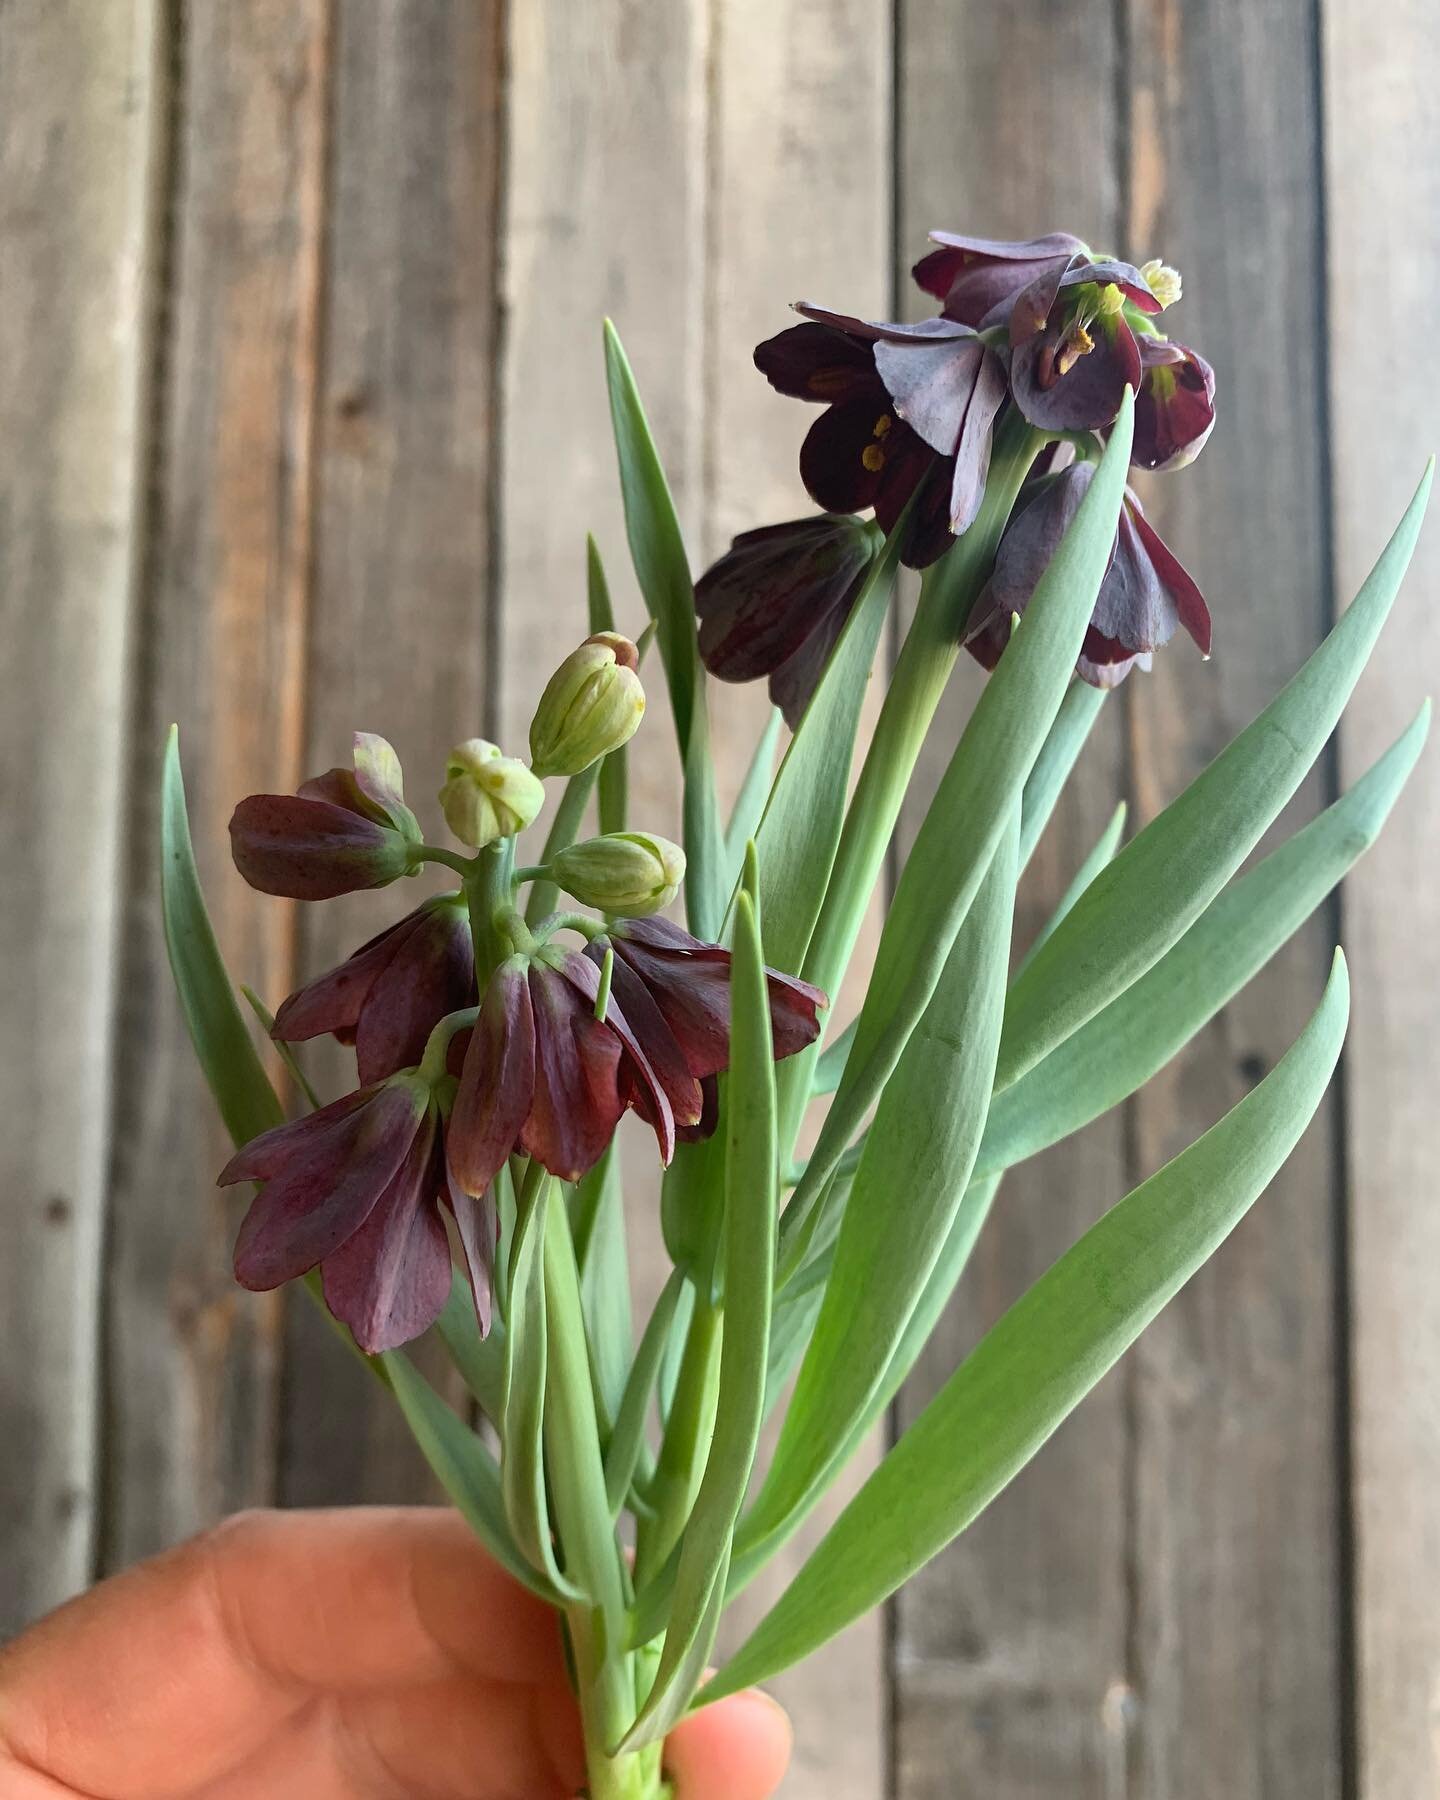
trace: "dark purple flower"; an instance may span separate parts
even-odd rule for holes
[[[1117,685],[1137,663],[1148,669],[1151,652],[1168,641],[1180,623],[1207,657],[1210,650],[1212,622],[1196,584],[1146,519],[1137,497],[1127,491],[1109,567],[1101,586],[1076,672],[1099,688]],[[1009,639],[1014,614],[1022,615],[1094,475],[1091,463],[1079,463],[1034,483],[1031,497],[1014,516],[1002,540],[990,580],[976,603],[967,646],[984,666],[994,669]]]
[[[714,1129],[713,1077],[728,1067],[730,1058],[730,952],[719,945],[704,943],[662,917],[615,921],[606,939],[590,944],[586,954],[601,962],[607,941],[615,951],[611,985],[650,1064],[668,1095],[676,1118],[693,1138]],[[766,971],[774,1053],[777,1060],[793,1055],[813,1041],[819,1030],[818,1013],[829,1001],[818,988],[772,969]]]
[[[826,405],[801,446],[801,476],[815,501],[829,512],[859,512],[871,507],[887,535],[922,481],[929,477],[910,530],[903,558],[911,567],[923,567],[943,553],[953,535],[969,528],[984,490],[994,419],[1005,397],[1004,367],[969,326],[937,318],[914,325],[873,322],[803,304],[798,307],[813,323],[790,328],[756,347],[755,362],[779,392]]]
[[[1215,377],[1211,365],[1193,349],[1166,339],[1140,336],[1139,345],[1143,375],[1136,401],[1132,464],[1158,473],[1181,468],[1198,456],[1215,424]]]
[[[292,994],[277,1012],[272,1035],[283,1042],[301,1041],[329,1033],[356,1048],[359,1081],[364,1086],[419,1063],[431,1031],[445,1015],[475,1004],[474,956],[468,913],[463,895],[457,892],[432,899],[359,948],[345,961]]]
[[[710,673],[726,681],[744,682],[768,675],[771,699],[781,707],[792,730],[797,725],[878,553],[881,537],[875,527],[847,513],[828,513],[742,533],[733,540],[730,549],[695,584],[701,657]]]
[[[554,1175],[577,1181],[603,1154],[627,1105],[633,1105],[655,1129],[663,1161],[668,1162],[674,1150],[675,1121],[669,1100],[613,993],[603,1023],[595,1017],[600,971],[580,953],[547,945],[531,956],[512,956],[491,978],[466,1052],[447,1134],[448,1157],[454,1181],[470,1194],[483,1194],[508,1156],[519,1149],[535,1157]]]
[[[911,274],[922,290],[942,301],[944,316],[980,329],[997,309],[1013,304],[1016,295],[1057,265],[1062,268],[1085,249],[1080,240],[1066,233],[1053,233],[1027,241],[1004,241],[932,231],[929,239],[939,246],[915,264]]]
[[[268,1130],[243,1148],[220,1173],[221,1186],[254,1180],[263,1183],[242,1224],[235,1249],[235,1273],[243,1286],[257,1290],[273,1289],[319,1265],[327,1306],[350,1328],[360,1348],[372,1353],[393,1348],[423,1333],[438,1316],[451,1289],[451,1258],[439,1206],[444,1177],[439,1111],[429,1084],[409,1074],[365,1087],[297,1121]]]
[[[399,760],[386,740],[368,733],[354,734],[354,769],[335,768],[302,784],[296,795],[251,795],[239,803],[230,822],[233,858],[244,879],[258,891],[304,900],[317,900],[387,884],[414,867],[412,848],[422,841],[418,823],[404,802]]]

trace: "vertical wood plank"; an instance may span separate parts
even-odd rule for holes
[[[861,0],[722,0],[713,16],[703,486],[699,532],[704,561],[719,553],[735,532],[813,511],[798,477],[797,455],[811,411],[774,393],[752,366],[753,345],[794,322],[786,303],[809,297],[874,316],[887,316],[891,231],[891,31],[887,9]],[[774,1690],[796,1719],[796,1752],[786,1791],[798,1800],[875,1800],[886,1788],[888,1708],[884,1619],[877,1613],[774,1682]],[[874,1447],[857,1456],[843,1484],[741,1600],[725,1630],[733,1644],[765,1612],[876,1457]],[[712,724],[724,801],[737,785],[769,705],[763,684],[712,687]]]
[[[1251,1216],[1141,1340],[1123,1372],[1133,1409],[1132,1674],[1142,1721],[1132,1755],[1132,1792],[1233,1800],[1322,1799],[1340,1793],[1340,1673],[1334,1300],[1338,1190],[1329,1107]],[[1146,487],[1154,518],[1211,598],[1216,654],[1207,667],[1178,639],[1132,696],[1137,823],[1149,818],[1276,692],[1326,630],[1328,609],[1323,473],[1323,348],[1318,335],[1320,208],[1314,9],[1308,0],[1209,0],[1201,7],[1131,0],[1131,207],[1123,250],[1176,261],[1188,282],[1172,328],[1216,363],[1220,416],[1213,441],[1194,466]],[[1319,918],[1298,936],[1177,1064],[1141,1094],[1134,1109],[1136,1178],[1152,1171],[1228,1110],[1289,1045],[1318,1000],[1335,938],[1333,918]],[[1307,816],[1325,799],[1323,778],[1308,781],[1298,807]]]
[[[1434,1104],[1436,998],[1440,991],[1440,902],[1437,898],[1436,848],[1440,841],[1440,767],[1430,750],[1387,834],[1345,890],[1344,921],[1357,991],[1345,1064],[1352,1260],[1354,1510],[1357,1578],[1358,1794],[1365,1800],[1440,1796],[1440,1621],[1433,1601],[1440,1582],[1440,1328],[1433,1273],[1440,1264],[1440,1228],[1434,1203],[1440,1140]],[[1328,362],[1332,408],[1333,509],[1338,599],[1352,595],[1414,485],[1424,455],[1436,447],[1433,392],[1407,355],[1415,318],[1429,318],[1440,273],[1440,121],[1434,103],[1440,56],[1433,9],[1422,0],[1401,0],[1378,20],[1353,0],[1326,0],[1324,57],[1330,261]],[[1341,740],[1344,776],[1358,775],[1433,686],[1440,645],[1434,602],[1440,568],[1440,533],[1433,509],[1404,596],[1345,720]],[[1383,254],[1391,273],[1383,282],[1368,273]]]
[[[1031,1467],[956,1545],[904,1589],[894,1605],[895,1794],[902,1800],[944,1800],[969,1792],[1004,1800],[1120,1800],[1131,1712],[1126,1681],[1124,1394],[1114,1378],[1102,1385]],[[1122,52],[1108,0],[1058,9],[1039,0],[986,9],[951,0],[903,0],[900,10],[900,280],[912,311],[926,310],[907,275],[932,226],[1012,238],[1067,228],[1102,247],[1117,235],[1121,209],[1113,112]],[[980,1334],[1124,1188],[1125,1152],[1121,1122],[1113,1117],[1008,1177],[968,1274],[896,1407],[899,1428],[915,1417]],[[1032,935],[1106,822],[1125,783],[1121,697],[1110,702],[1022,887],[1015,931],[1022,944]],[[979,676],[964,658],[935,730],[916,798],[943,767],[978,692]]]
[[[113,1568],[172,1542],[227,1511],[272,1498],[281,1310],[277,1297],[245,1295],[233,1281],[230,1247],[243,1200],[214,1187],[228,1147],[178,1013],[161,933],[157,793],[165,729],[178,720],[197,859],[231,973],[277,1004],[292,983],[293,907],[250,891],[232,868],[226,826],[231,807],[247,791],[290,791],[299,779],[320,274],[327,37],[325,0],[198,1],[187,8],[174,59],[178,82],[171,269],[161,358],[164,396],[134,716],[121,1042],[147,1051],[122,1057],[118,1078],[107,1275],[107,1501],[102,1564]]]
[[[0,11],[0,235],[6,243],[6,302],[0,310],[0,408],[6,423],[0,459],[0,636],[5,644],[6,704],[0,711],[0,912],[6,920],[7,951],[0,963],[0,1054],[10,1123],[0,1144],[0,1200],[6,1251],[0,1262],[0,1635],[12,1630],[89,1579],[94,1535],[99,1282],[111,1077],[125,674],[143,450],[147,296],[159,57],[155,6],[135,0],[102,9],[9,0]]]
[[[482,729],[490,664],[490,484],[495,432],[493,383],[501,52],[499,0],[436,0],[424,6],[344,0],[336,7],[322,381],[317,433],[306,768],[314,771],[348,759],[351,730],[373,729],[392,739],[408,772],[411,799],[429,831],[440,830],[437,793],[449,745]],[[397,1414],[301,1295],[288,1305],[280,1477],[287,1503],[432,1497],[434,1485]],[[329,966],[419,901],[418,882],[403,889],[349,897],[301,913],[302,967],[307,974]],[[310,1063],[333,1093],[346,1058],[320,1053]]]

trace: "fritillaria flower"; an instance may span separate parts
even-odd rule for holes
[[[1117,685],[1136,664],[1148,669],[1151,652],[1168,641],[1180,623],[1208,657],[1212,630],[1207,607],[1194,581],[1146,519],[1138,499],[1127,491],[1110,563],[1098,595],[1077,668],[1082,678],[1099,688]],[[1022,615],[1093,477],[1093,465],[1080,463],[1034,483],[1032,497],[1013,518],[1000,545],[991,579],[976,604],[967,646],[984,666],[994,669],[1009,639],[1013,615]]]
[[[307,1116],[265,1132],[243,1148],[220,1173],[221,1186],[252,1180],[263,1183],[242,1224],[235,1249],[235,1273],[242,1285],[253,1290],[271,1290],[319,1265],[326,1304],[350,1328],[360,1348],[374,1354],[419,1336],[438,1316],[451,1289],[451,1259],[438,1202],[445,1190],[439,1109],[429,1083],[412,1072],[366,1086]],[[461,1233],[478,1251],[484,1234],[470,1206]]]
[[[710,674],[735,683],[768,676],[770,697],[795,729],[864,584],[882,540],[875,526],[846,513],[827,513],[742,533],[695,585],[700,654]]]
[[[272,1035],[284,1043],[305,1040],[328,1033],[355,1047],[359,1082],[365,1086],[419,1063],[432,1030],[443,1017],[475,1003],[474,955],[469,918],[463,894],[456,892],[432,899],[360,947],[348,959],[302,987],[280,1006]]]
[[[1195,460],[1215,425],[1215,380],[1213,368],[1196,351],[1167,339],[1140,337],[1139,344],[1143,374],[1136,401],[1132,464],[1156,472],[1176,470]]]
[[[572,1182],[584,1175],[604,1152],[627,1105],[634,1104],[655,1130],[663,1162],[674,1154],[675,1120],[667,1095],[612,993],[603,1021],[596,1017],[600,978],[596,965],[578,952],[547,944],[532,954],[513,955],[492,976],[466,1051],[446,1137],[449,1161],[455,1183],[471,1194],[483,1194],[512,1152],[521,1151],[537,1158],[550,1173]]]
[[[417,820],[404,802],[400,763],[392,747],[382,737],[357,732],[354,737],[354,769],[335,768],[302,784],[295,795],[251,795],[239,803],[230,822],[233,858],[242,876],[254,889],[271,894],[311,901],[387,884],[416,866],[412,851],[423,841]]]
[[[911,567],[925,567],[945,551],[953,535],[968,529],[983,494],[994,420],[1005,397],[1004,365],[968,325],[941,318],[914,324],[872,322],[802,303],[798,308],[812,323],[790,328],[756,347],[755,363],[780,393],[826,405],[802,444],[801,478],[817,504],[833,513],[873,510],[884,532],[890,532],[923,479],[926,483],[902,557]]]

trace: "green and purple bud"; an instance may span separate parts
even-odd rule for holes
[[[683,850],[668,839],[649,833],[619,832],[587,839],[562,849],[549,863],[550,876],[561,889],[578,901],[614,917],[644,917],[659,911],[673,901],[685,876],[686,860]]]
[[[457,746],[447,757],[444,785],[438,796],[449,829],[460,842],[476,850],[518,833],[530,824],[544,805],[544,791],[541,782],[522,761],[505,756],[497,745],[476,737]]]
[[[384,885],[416,869],[422,837],[417,821],[404,802],[400,763],[389,743],[374,734],[355,733],[353,769],[335,768],[302,784],[295,795],[251,795],[238,804],[230,822],[233,859],[240,873],[251,886],[265,893],[311,901]]]
[[[600,632],[587,639],[561,663],[544,690],[530,728],[531,765],[536,777],[573,776],[627,743],[638,728],[645,709],[645,695],[638,673],[639,653],[632,641],[614,632]]]

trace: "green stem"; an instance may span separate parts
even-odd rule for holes
[[[473,936],[478,991],[483,995],[492,974],[509,953],[509,946],[499,929],[496,916],[502,908],[510,906],[512,898],[512,874],[514,863],[514,840],[507,837],[480,850],[465,879],[464,886]]]
[[[638,1536],[635,1580],[638,1589],[662,1567],[684,1530],[702,1477],[713,1425],[717,1394],[722,1316],[705,1291],[697,1290],[676,1386],[653,1483],[646,1496],[655,1513]]]
[[[834,997],[845,973],[925,738],[957,658],[969,613],[991,571],[997,547],[1027,473],[1047,438],[1012,408],[997,432],[983,502],[973,523],[923,579],[920,600],[900,652],[846,817],[824,900],[805,959],[804,977]],[[813,1067],[821,1048],[820,1041],[778,1068],[782,1157],[789,1160],[810,1090]]]
[[[637,1708],[636,1675],[633,1657],[625,1648],[628,1632],[628,1582],[608,1503],[576,1261],[565,1208],[553,1194],[545,1215],[544,1268],[547,1327],[545,1442],[555,1521],[562,1546],[566,1575],[590,1596],[594,1604],[571,1606],[566,1616],[575,1665],[586,1748],[590,1800],[659,1800],[659,1758],[641,1753],[615,1757],[610,1752],[634,1720]]]

